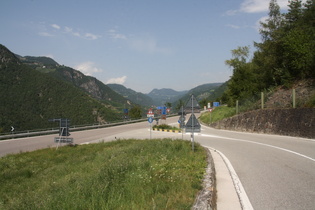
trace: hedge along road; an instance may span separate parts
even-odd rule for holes
[[[315,140],[291,137],[271,135],[255,134],[218,130],[202,126],[201,133],[195,135],[194,140],[204,146],[213,148],[223,153],[230,162],[239,178],[254,209],[314,209],[315,203]],[[131,138],[150,139],[149,122],[142,122],[133,124],[84,131],[72,132],[71,136],[76,144],[101,141],[109,141],[120,138],[122,139]],[[53,140],[56,135],[43,136],[0,141],[0,156],[10,153],[16,153],[22,151],[29,151],[41,148],[57,146]],[[177,138],[182,138],[181,134],[170,133],[166,132],[152,132],[152,138],[162,138],[166,137]],[[167,118],[166,123],[171,124],[177,122],[178,117]],[[185,134],[183,139],[190,140],[190,134]]]

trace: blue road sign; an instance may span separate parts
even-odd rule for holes
[[[215,107],[219,107],[220,106],[220,102],[213,102],[213,106]]]
[[[148,120],[149,123],[152,123],[153,122],[153,118],[151,117],[149,117]]]

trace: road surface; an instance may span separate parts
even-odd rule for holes
[[[229,160],[244,188],[252,206],[255,210],[276,209],[315,209],[315,140],[283,136],[245,133],[220,130],[202,126],[201,133],[195,134],[194,140],[206,147],[210,147],[222,153]],[[150,139],[150,127],[148,122],[139,123],[99,129],[84,131],[72,132],[71,136],[76,144],[101,141],[109,141],[117,139],[137,138],[142,139]],[[57,146],[53,141],[55,135],[44,136],[0,141],[0,157],[10,153],[17,153],[21,151],[29,151],[41,148]],[[190,140],[190,134],[180,134],[164,132],[151,131],[152,138],[169,138]],[[167,118],[166,123],[176,125],[178,117]]]

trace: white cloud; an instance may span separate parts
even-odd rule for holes
[[[122,84],[120,85],[124,84],[127,79],[127,76],[121,76],[123,77],[113,78],[109,79],[105,84]]]
[[[73,30],[72,28],[65,26],[64,28],[64,32],[68,34],[70,34],[74,36],[87,39],[91,40],[95,40],[100,38],[101,36],[90,33],[86,33],[83,35],[78,32]]]
[[[68,33],[72,33],[73,29],[69,27],[65,26],[64,29],[65,32]]]
[[[157,40],[155,38],[149,37],[146,36],[146,37],[135,38],[134,36],[129,36],[129,37],[123,34],[119,33],[118,33],[116,29],[109,29],[108,32],[110,37],[115,40],[125,40],[131,49],[141,52],[148,53],[153,53],[170,54],[172,50],[158,46]]]
[[[101,37],[98,35],[97,35],[90,33],[86,33],[85,36],[85,38],[93,40],[95,40]]]
[[[38,34],[41,36],[47,37],[51,37],[54,36],[54,35],[47,32],[39,32]]]
[[[241,5],[240,10],[241,12],[250,13],[255,13],[268,11],[269,7],[269,4],[270,0],[245,0]]]
[[[229,10],[227,11],[226,11],[224,15],[231,16],[235,15],[240,11],[238,10]]]
[[[240,29],[242,27],[235,25],[231,24],[227,24],[226,26],[234,29]]]
[[[256,30],[259,31],[261,27],[261,23],[260,25],[261,22],[265,23],[266,21],[269,17],[270,16],[266,16],[262,17],[256,22],[255,27]]]
[[[118,33],[115,29],[111,29],[108,31],[111,38],[116,39],[121,39],[126,40],[127,38],[127,36],[123,34]]]
[[[157,45],[157,41],[155,39],[151,38],[147,38],[143,39],[135,39],[131,40],[130,44],[131,48],[141,52],[151,53],[155,53],[170,54],[171,52],[169,49],[160,47]]]
[[[235,15],[238,13],[256,13],[265,12],[269,11],[269,6],[270,0],[243,0],[243,2],[241,4],[239,9],[235,10],[230,10],[226,12],[225,11],[225,15],[230,16]],[[277,3],[280,7],[280,9],[288,9],[288,0],[278,0]],[[305,0],[301,1],[303,2],[307,1]]]
[[[94,66],[96,65],[92,62],[88,61],[83,63],[82,63],[74,67],[76,69],[87,75],[91,76],[93,73],[102,72],[102,70]]]
[[[50,25],[54,28],[59,30],[61,27],[60,26],[56,24],[54,24]]]

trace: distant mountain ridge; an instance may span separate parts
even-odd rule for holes
[[[226,87],[225,88],[224,83],[208,83],[206,84],[200,85],[190,90],[183,96],[175,102],[173,106],[178,108],[178,106],[183,105],[185,105],[192,95],[194,95],[199,103],[200,106],[202,107],[208,103],[208,102],[213,101],[217,98],[223,94],[224,93],[220,90],[223,88],[223,91]]]
[[[127,99],[133,102],[142,106],[150,106],[154,104],[152,98],[142,93],[138,92],[119,84],[108,84],[106,85]]]
[[[153,89],[150,93],[146,94],[153,99],[154,103],[154,104],[158,106],[163,105],[168,102],[172,103],[174,102],[187,93],[189,91],[176,91],[172,89],[168,88],[163,88],[161,89]]]

